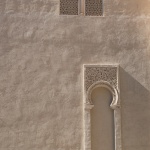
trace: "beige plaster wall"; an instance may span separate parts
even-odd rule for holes
[[[122,116],[122,120],[123,146],[124,150],[150,150],[150,67],[150,0],[105,0],[104,5],[104,10],[105,17],[64,16],[59,16],[59,2],[56,0],[0,0],[0,96],[0,150],[83,150],[83,119],[82,115],[83,99],[82,83],[83,79],[82,64],[120,64],[120,72]]]

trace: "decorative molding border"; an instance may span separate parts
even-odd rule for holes
[[[111,103],[110,107],[115,110],[114,111],[115,133],[115,150],[122,150],[121,133],[121,113],[120,108],[121,110],[120,103],[120,97],[119,78],[119,66],[117,65],[85,65],[83,66],[84,72],[84,150],[92,150],[91,147],[91,118],[90,111],[94,106],[91,99],[91,95],[94,89],[95,89],[98,87],[104,87],[108,89],[111,93],[113,97],[112,103]]]

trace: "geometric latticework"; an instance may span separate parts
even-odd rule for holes
[[[85,15],[90,16],[102,16],[103,14],[103,4],[102,0],[85,0]]]
[[[60,14],[63,15],[78,15],[78,0],[60,0]]]

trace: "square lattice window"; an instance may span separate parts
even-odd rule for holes
[[[103,14],[103,6],[102,8],[103,4],[102,0],[85,0],[85,15],[90,16],[102,16]]]
[[[63,15],[78,15],[78,0],[60,0],[60,14]]]

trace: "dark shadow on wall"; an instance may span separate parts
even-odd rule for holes
[[[121,96],[122,116],[122,136],[123,142],[122,140],[124,150],[149,150],[150,148],[150,101],[150,91],[149,91],[144,87],[128,73],[122,68],[120,66],[120,88]]]

